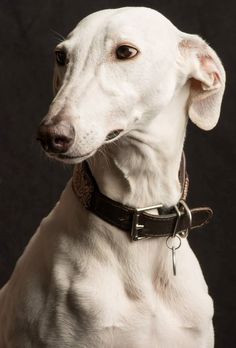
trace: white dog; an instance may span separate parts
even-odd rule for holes
[[[225,82],[225,74],[221,63],[215,52],[199,37],[181,32],[163,16],[152,9],[135,7],[98,11],[82,20],[66,40],[57,45],[54,84],[57,93],[39,130],[39,138],[45,151],[52,157],[67,163],[78,163],[88,158],[89,167],[101,193],[116,202],[118,206],[138,208],[162,204],[164,208],[159,213],[154,209],[142,215],[150,218],[166,217],[166,213],[179,202],[181,195],[181,186],[178,176],[188,116],[200,129],[211,130],[218,121]],[[213,305],[198,262],[183,234],[173,234],[173,239],[164,237],[133,241],[129,233],[91,212],[83,201],[83,196],[87,194],[86,187],[78,186],[75,179],[73,191],[70,180],[54,210],[43,221],[18,262],[11,278],[0,292],[0,348],[164,348],[209,348],[214,346],[214,337],[212,325]],[[132,233],[142,232],[143,225],[135,222]],[[177,275],[172,274],[177,256]],[[181,217],[189,210],[180,208]],[[175,212],[177,226],[179,221]]]

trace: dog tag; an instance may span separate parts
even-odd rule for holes
[[[173,273],[175,277],[176,275],[176,248],[173,246],[171,250],[172,250],[172,261]]]
[[[176,276],[176,250],[180,248],[181,244],[181,239],[177,234],[175,237],[171,237],[171,236],[166,239],[166,244],[168,248],[169,249],[171,250],[172,258],[172,263],[173,275]]]

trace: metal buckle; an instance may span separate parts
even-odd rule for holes
[[[174,206],[174,207],[176,211],[177,215],[177,217],[174,229],[172,236],[173,237],[175,237],[177,233],[177,229],[181,215],[183,215],[186,211],[189,221],[188,228],[185,230],[178,233],[179,236],[183,238],[187,238],[189,233],[189,229],[191,229],[192,223],[192,214],[190,209],[185,201],[181,199],[178,203],[179,204]],[[185,212],[180,210],[178,205],[180,205],[184,208]]]
[[[140,213],[144,212],[145,211],[149,211],[153,209],[158,209],[164,206],[161,204],[157,205],[151,206],[148,207],[140,208],[135,209],[134,213],[133,214],[132,224],[131,235],[133,241],[135,241],[143,239],[152,238],[148,236],[144,236],[140,237],[139,234],[139,230],[142,230],[144,227],[144,225],[139,224],[139,219]]]

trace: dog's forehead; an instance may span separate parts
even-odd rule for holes
[[[88,38],[94,36],[103,36],[109,39],[132,39],[132,38],[136,39],[141,38],[147,39],[150,37],[158,39],[159,37],[168,41],[173,39],[177,32],[177,28],[165,17],[157,11],[146,7],[124,7],[124,8],[104,10],[93,13],[82,20],[73,31],[69,34],[68,39],[75,40],[77,38],[86,37]]]

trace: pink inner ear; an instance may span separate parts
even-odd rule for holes
[[[216,72],[214,72],[214,74],[215,80],[220,81],[220,75]]]
[[[207,55],[203,55],[199,57],[201,64],[206,72],[213,75],[214,77],[214,81],[220,81],[220,76],[218,72],[217,71],[217,67],[215,63],[211,57],[212,56]]]
[[[212,58],[208,55],[201,55],[199,58],[202,66],[207,70],[212,66]]]

